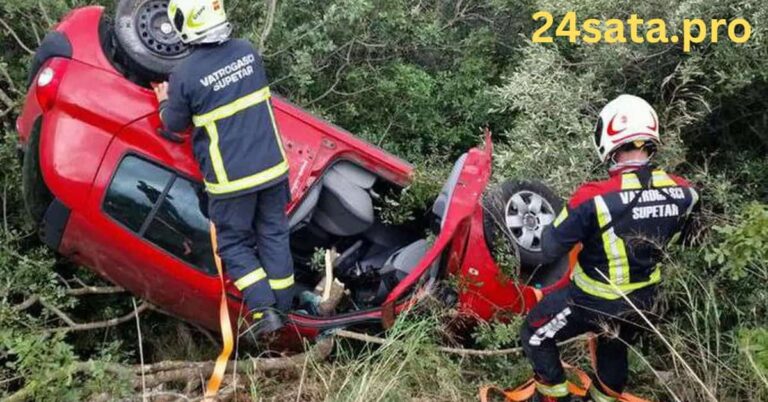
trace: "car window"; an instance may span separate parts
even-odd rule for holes
[[[135,233],[175,256],[194,268],[212,275],[217,273],[213,258],[208,219],[203,215],[201,207],[202,187],[198,184],[179,176],[168,170],[138,157],[128,155],[121,162],[107,192],[103,206],[106,213]]]
[[[136,157],[128,156],[121,163],[111,183],[106,195],[103,208],[106,213],[131,230],[138,233],[144,222],[163,193],[167,185],[173,177],[172,173],[153,164]]]
[[[177,177],[168,193],[164,198],[157,212],[145,233],[146,238],[184,261],[212,275],[217,273],[213,259],[208,220],[201,212],[200,201],[201,188],[187,180]]]

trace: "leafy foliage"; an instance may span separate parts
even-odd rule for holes
[[[723,270],[734,280],[742,280],[747,277],[751,268],[757,265],[764,265],[768,259],[768,205],[754,203],[747,206],[743,212],[736,218],[737,223],[733,225],[718,226],[714,228],[722,240],[706,255],[706,260],[711,263],[715,263],[723,266]]]

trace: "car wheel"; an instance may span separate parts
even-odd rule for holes
[[[168,0],[120,0],[116,8],[114,21],[115,51],[120,64],[132,74],[147,82],[164,81],[176,65],[190,54],[190,48],[182,42],[176,33],[167,15]]]
[[[520,181],[508,180],[490,191],[483,199],[484,215],[484,226],[487,244],[490,250],[494,251],[498,237],[502,235],[519,254],[521,268],[529,269],[541,266],[544,260],[541,247],[541,238],[544,228],[553,222],[557,214],[562,207],[562,200],[549,188],[544,183],[533,181]]]
[[[35,124],[23,156],[22,167],[22,195],[28,215],[35,224],[39,225],[42,221],[45,214],[54,197],[45,183],[41,173],[39,153],[40,133],[41,120],[38,120]]]

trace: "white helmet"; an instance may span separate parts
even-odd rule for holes
[[[222,0],[170,0],[168,8],[168,16],[183,43],[189,44],[210,43],[218,43],[226,41],[229,37],[232,31],[231,25],[228,21]]]
[[[600,112],[594,136],[595,146],[601,162],[607,162],[618,148],[628,143],[644,144],[651,143],[655,146],[660,145],[658,117],[652,106],[641,98],[631,95],[623,94],[607,104]]]

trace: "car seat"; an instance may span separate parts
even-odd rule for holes
[[[289,225],[292,231],[300,229],[306,225],[311,219],[319,200],[322,187],[322,183],[318,183],[313,186],[299,205],[289,218]]]
[[[372,196],[370,192],[376,180],[376,176],[364,169],[349,162],[340,162],[333,165],[324,175],[322,188],[316,208],[312,217],[312,221],[325,231],[334,235],[347,237],[357,235],[364,232],[373,224],[375,219]]]
[[[390,255],[379,272],[381,279],[380,285],[373,303],[378,304],[382,303],[386,298],[392,289],[401,281],[410,274],[426,254],[428,246],[426,239],[420,239],[398,250]]]
[[[445,219],[448,204],[452,196],[454,190],[458,182],[459,177],[467,157],[467,153],[461,155],[455,163],[447,180],[444,184],[440,192],[433,205],[432,210],[433,214],[440,220],[440,229],[443,226]]]

